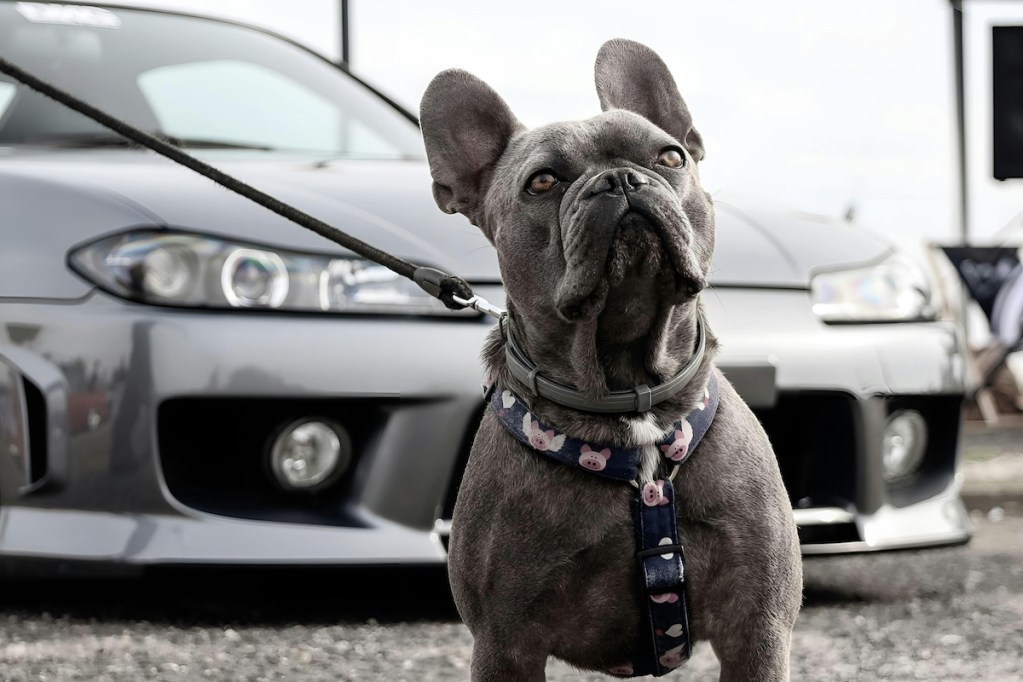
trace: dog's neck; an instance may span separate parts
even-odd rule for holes
[[[554,333],[543,333],[516,310],[514,301],[509,300],[508,307],[511,320],[508,333],[514,333],[517,342],[544,375],[556,381],[575,386],[588,397],[597,398],[612,390],[626,390],[641,384],[656,385],[673,376],[694,356],[700,303],[696,300],[662,308],[645,336],[622,343],[612,343],[602,339],[599,317],[565,325]],[[601,415],[574,410],[533,395],[528,387],[514,378],[508,370],[504,352],[505,342],[499,330],[494,330],[484,350],[483,357],[489,376],[521,397],[533,411],[572,435],[622,446],[638,445],[635,424],[643,421],[646,433],[665,430],[689,410],[702,394],[712,366],[716,340],[707,329],[707,350],[699,369],[690,384],[674,396],[641,415]]]
[[[639,384],[655,385],[666,380],[672,376],[691,359],[696,345],[698,304],[693,302],[687,305],[673,306],[657,317],[648,333],[633,340],[615,342],[608,339],[601,332],[599,321],[594,343],[599,374],[605,384],[600,390],[627,390]]]

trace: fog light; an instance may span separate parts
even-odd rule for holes
[[[884,478],[889,481],[895,480],[913,473],[920,466],[926,446],[927,436],[926,423],[922,415],[914,410],[903,410],[895,413],[889,418],[884,432],[884,445],[883,458]]]
[[[286,427],[273,441],[270,454],[270,468],[277,482],[286,489],[311,491],[324,487],[338,478],[347,468],[351,459],[351,443],[346,431],[339,426],[321,420],[301,420]]]

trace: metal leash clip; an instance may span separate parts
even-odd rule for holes
[[[452,295],[452,300],[457,303],[466,307],[472,308],[480,313],[492,316],[500,320],[506,314],[506,310],[492,304],[483,298],[475,294],[467,300],[461,298],[456,295]]]

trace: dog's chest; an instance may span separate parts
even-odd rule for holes
[[[644,482],[654,480],[661,458],[657,445],[664,437],[664,431],[655,424],[651,416],[647,415],[642,417],[628,420],[632,439],[632,444],[642,449],[642,456],[639,480]]]

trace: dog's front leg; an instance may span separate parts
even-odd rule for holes
[[[471,667],[471,682],[541,682],[545,680],[546,655],[539,653],[539,649],[528,650],[521,641],[517,642],[506,641],[502,642],[478,638],[474,642]]]
[[[791,636],[785,632],[775,632],[759,638],[747,639],[744,644],[733,646],[726,644],[711,642],[721,666],[720,682],[787,682],[789,678],[789,669]]]

